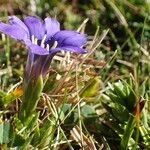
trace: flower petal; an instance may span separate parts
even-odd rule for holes
[[[50,50],[50,54],[53,54],[54,52],[54,54],[58,52],[63,50],[64,51],[69,51],[75,53],[83,54],[87,53],[87,50],[79,47],[71,46],[63,46],[65,47],[60,47],[53,49]]]
[[[36,37],[34,38],[41,39],[42,39],[45,33],[45,30],[44,25],[41,20],[34,16],[29,16],[25,18],[24,21],[25,24],[28,28],[30,32],[30,36],[34,35]]]
[[[53,35],[59,31],[60,31],[60,23],[55,19],[48,17],[46,18],[45,18],[44,22],[45,20],[45,27],[47,35],[47,39],[51,38]]]
[[[27,40],[28,34],[27,33],[21,26],[14,24],[11,25],[3,23],[4,22],[0,22],[0,31],[17,40],[23,40],[23,42],[26,38]]]
[[[48,52],[45,48],[43,48],[40,46],[34,44],[30,41],[26,41],[26,44],[29,49],[30,49],[31,53],[39,55],[48,55],[49,54],[49,50]]]
[[[29,37],[29,31],[27,27],[18,17],[14,16],[10,16],[9,19],[10,24],[12,24],[17,25],[21,27],[27,32],[27,33]]]
[[[87,41],[87,39],[85,35],[83,34],[78,33],[80,32],[71,31],[63,30],[59,32],[58,32],[54,35],[53,40],[56,40],[58,42],[59,46],[68,46],[66,45],[71,46],[80,47],[84,45]]]

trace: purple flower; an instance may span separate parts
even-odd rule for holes
[[[9,24],[4,23],[0,21],[0,31],[10,36],[15,39],[23,42],[28,48],[29,49],[28,60],[26,67],[26,78],[28,78],[31,76],[36,78],[37,77],[41,74],[45,77],[53,57],[56,53],[62,50],[67,51],[83,54],[87,52],[86,50],[81,47],[87,42],[86,36],[84,34],[80,34],[79,32],[63,30],[60,30],[60,25],[58,21],[49,17],[48,17],[44,19],[46,20],[42,21],[36,17],[32,16],[29,16],[25,18],[23,23],[19,18],[15,16],[11,16],[10,18],[9,16]]]

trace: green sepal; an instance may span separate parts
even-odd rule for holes
[[[34,113],[35,110],[39,100],[41,94],[43,89],[43,79],[41,74],[36,81],[31,79],[28,83],[25,84],[24,90],[24,94],[21,108],[20,113],[20,121],[21,119],[24,123],[24,119],[25,120],[33,113]]]

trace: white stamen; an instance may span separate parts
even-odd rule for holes
[[[38,43],[38,39],[34,37],[36,36],[32,35],[31,38],[32,43],[36,45],[38,44],[37,41]]]
[[[62,75],[58,74],[57,73],[56,80],[60,80],[61,76]]]
[[[45,34],[41,42],[41,47],[45,48],[43,47],[45,46],[44,43],[46,39],[47,35]]]
[[[33,34],[31,37],[32,44],[33,43],[34,45],[34,39],[35,39]]]
[[[51,48],[52,49],[56,48],[58,44],[58,42],[56,40]]]
[[[63,50],[61,50],[61,52],[64,56],[65,55],[65,51]]]
[[[38,40],[36,37],[34,40],[34,44],[37,45],[38,43],[37,44]]]
[[[2,41],[5,41],[6,39],[6,38],[5,34],[2,34]]]
[[[48,45],[47,43],[46,48],[49,52],[49,44]]]
[[[68,65],[71,61],[70,60],[70,52],[68,51],[66,53],[67,61]]]

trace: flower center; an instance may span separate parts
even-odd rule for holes
[[[46,39],[47,35],[45,34],[42,39],[40,45],[38,43],[38,39],[34,37],[36,36],[32,35],[31,37],[31,40],[33,44],[41,46],[43,48],[44,48],[49,51],[51,49],[53,49],[57,47],[58,43],[57,41],[54,41],[53,46],[52,44],[51,48],[49,44],[45,44]]]

